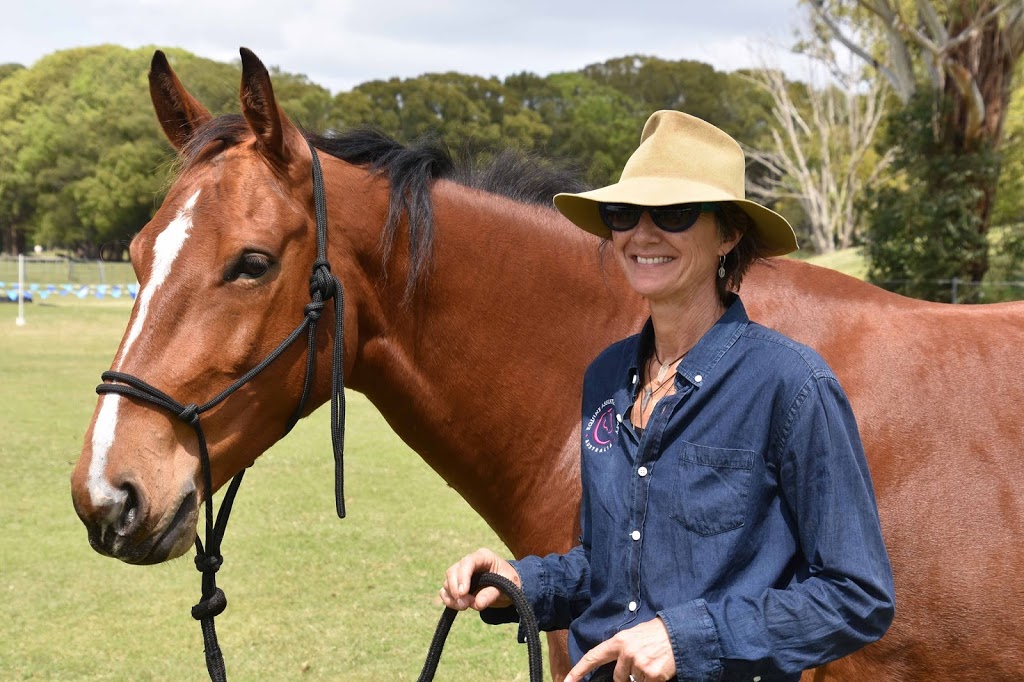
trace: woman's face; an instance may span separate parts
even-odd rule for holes
[[[667,232],[656,226],[648,213],[644,212],[637,227],[625,232],[612,232],[611,240],[616,259],[633,289],[653,302],[691,303],[698,296],[715,295],[715,281],[720,256],[731,250],[737,240],[722,242],[713,213],[704,212],[692,227],[680,233]]]

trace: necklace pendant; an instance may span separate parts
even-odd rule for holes
[[[660,368],[657,375],[656,380],[659,383],[663,382],[667,373],[669,365],[664,363]]]
[[[644,412],[651,399],[652,395],[652,391],[650,387],[646,387],[643,391],[641,399],[641,412]]]

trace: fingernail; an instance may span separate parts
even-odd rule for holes
[[[465,590],[465,586],[463,583],[459,583],[458,585],[458,589],[460,592],[464,592]]]

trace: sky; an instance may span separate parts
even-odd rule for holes
[[[631,54],[703,61],[724,72],[755,65],[771,47],[791,45],[804,12],[794,0],[498,0],[185,0],[16,0],[6,4],[0,30],[0,64],[14,62],[28,66],[49,53],[62,49],[110,43],[130,47],[180,47],[201,56],[221,61],[237,61],[239,45],[252,49],[266,65],[301,74],[336,93],[370,80],[413,77],[428,72],[455,71],[467,74],[502,77],[527,70],[539,74],[577,70],[589,64]],[[799,60],[780,49],[770,60],[792,74]]]

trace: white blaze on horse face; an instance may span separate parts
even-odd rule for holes
[[[138,296],[138,310],[131,328],[122,346],[120,354],[114,364],[116,370],[120,369],[130,349],[144,327],[150,303],[155,293],[166,279],[191,230],[193,210],[201,190],[196,190],[154,242],[154,256],[149,280]],[[92,441],[92,456],[89,467],[88,486],[92,503],[96,507],[110,507],[115,514],[114,507],[126,497],[124,491],[112,487],[105,474],[109,451],[114,441],[120,396],[113,394],[104,394],[101,398],[101,406],[94,425]]]

